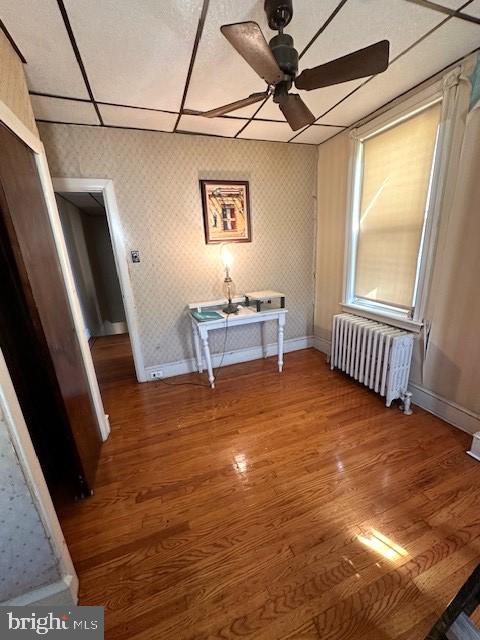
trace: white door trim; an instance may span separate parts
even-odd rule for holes
[[[104,200],[108,225],[112,242],[113,253],[123,300],[137,378],[139,382],[144,382],[146,378],[143,356],[141,348],[138,319],[128,266],[129,257],[125,243],[114,187],[113,181],[108,179],[84,178],[52,178],[54,190],[58,192],[83,192],[102,193]],[[83,317],[79,308],[81,321],[83,327]]]
[[[105,413],[92,360],[90,351],[84,330],[84,324],[79,301],[74,282],[57,207],[46,156],[43,144],[37,135],[28,129],[25,125],[5,103],[0,100],[0,121],[33,151],[35,160],[41,184],[58,254],[76,334],[78,338],[89,387],[90,395],[95,411],[99,433],[104,442],[108,437],[110,432],[109,422]]]

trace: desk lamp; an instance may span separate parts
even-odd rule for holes
[[[235,286],[229,272],[233,263],[233,257],[229,250],[224,246],[222,246],[222,258],[225,270],[225,276],[223,286],[223,291],[228,303],[226,307],[222,309],[224,313],[231,314],[238,312],[238,305],[233,303],[232,304],[232,299],[235,295]]]

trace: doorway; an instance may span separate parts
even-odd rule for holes
[[[107,180],[54,179],[55,194],[66,247],[75,282],[86,338],[90,346],[95,372],[102,393],[111,381],[135,377],[140,381],[144,379],[143,364],[140,351],[136,318],[134,311],[126,251],[123,240],[112,182]]]

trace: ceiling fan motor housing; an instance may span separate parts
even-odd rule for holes
[[[293,47],[293,38],[287,34],[280,33],[272,38],[269,43],[270,48],[280,68],[284,73],[286,75],[294,78],[297,72],[299,58],[297,50]]]
[[[270,29],[275,30],[281,30],[288,25],[292,18],[293,14],[293,9],[292,0],[265,0],[264,7]]]

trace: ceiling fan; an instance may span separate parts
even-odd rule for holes
[[[224,36],[260,77],[266,81],[268,87],[266,91],[254,93],[245,98],[202,113],[202,116],[213,118],[261,101],[272,95],[290,126],[295,131],[309,124],[313,124],[316,119],[298,93],[288,93],[294,83],[297,89],[309,91],[380,73],[387,69],[389,57],[389,40],[383,40],[364,48],[311,69],[305,69],[297,76],[299,56],[294,46],[292,37],[282,31],[290,22],[293,15],[292,0],[265,0],[264,7],[270,29],[278,32],[268,44],[257,22],[250,21],[224,25],[220,29]]]

